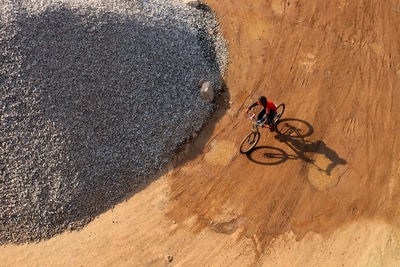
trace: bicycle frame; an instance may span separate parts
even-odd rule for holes
[[[254,122],[253,128],[256,128],[258,132],[258,126],[269,128],[269,125],[268,125],[264,123],[260,123],[256,120],[255,115],[257,114],[248,114],[249,119],[253,121],[254,120],[257,122]]]

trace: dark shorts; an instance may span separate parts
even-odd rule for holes
[[[272,125],[274,117],[275,117],[276,113],[276,112],[271,110],[271,112],[267,115],[267,119],[268,125]],[[257,119],[259,120],[263,119],[266,113],[266,109],[264,109],[258,114]]]

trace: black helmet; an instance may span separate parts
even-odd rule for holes
[[[262,105],[266,105],[267,101],[267,98],[265,96],[261,96],[260,98],[259,96],[258,102]]]

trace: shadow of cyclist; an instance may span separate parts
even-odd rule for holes
[[[278,141],[285,143],[289,147],[295,152],[297,157],[313,165],[320,171],[324,172],[330,176],[333,169],[338,165],[343,165],[347,163],[347,161],[339,156],[335,151],[326,145],[323,141],[319,140],[314,142],[306,140],[303,136],[300,135],[298,129],[294,126],[287,122],[283,125],[290,130],[285,132],[281,131],[275,137]],[[306,156],[305,153],[317,153],[322,154],[331,161],[329,165],[324,169],[317,165],[314,160]]]

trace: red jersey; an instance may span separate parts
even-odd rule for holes
[[[276,106],[272,101],[268,100],[267,101],[266,105],[262,105],[266,110],[266,113],[269,114],[271,110],[276,112],[277,111]],[[248,109],[250,110],[255,106],[260,104],[261,105],[257,100],[257,102],[253,103]]]
[[[263,104],[264,108],[266,108],[267,114],[269,114],[271,110],[276,112],[277,111],[276,106],[272,101],[268,100],[267,99],[267,103],[265,107]]]

